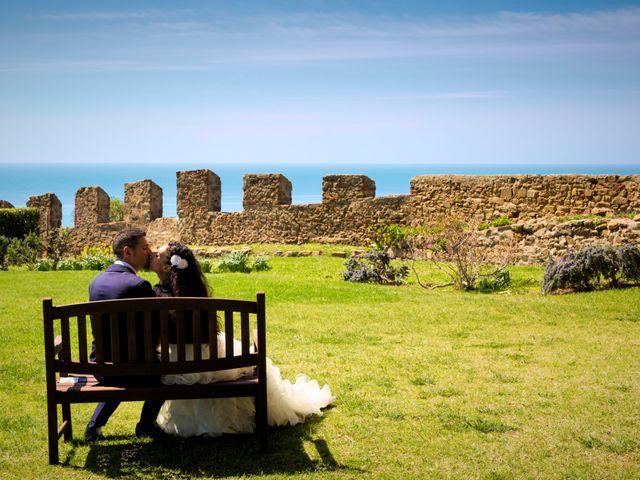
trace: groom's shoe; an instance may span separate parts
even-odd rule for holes
[[[94,423],[90,422],[89,423],[86,428],[85,433],[85,441],[88,442],[94,442],[102,438],[103,438],[100,432],[100,428],[95,425]]]
[[[136,426],[135,433],[137,437],[142,438],[159,438],[167,435],[155,422],[149,425],[147,424],[138,423]]]

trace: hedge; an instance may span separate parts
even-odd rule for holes
[[[22,238],[32,232],[39,233],[39,212],[37,208],[9,208],[7,209],[0,209],[0,234],[9,238]]]

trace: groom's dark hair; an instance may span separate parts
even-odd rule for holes
[[[136,247],[140,239],[141,238],[146,236],[146,232],[144,230],[137,228],[128,228],[120,231],[113,240],[113,251],[118,259],[122,260],[124,247],[126,246],[132,249]]]

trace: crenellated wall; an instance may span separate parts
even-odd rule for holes
[[[539,175],[495,176],[435,175],[418,176],[411,179],[409,195],[375,196],[375,182],[363,175],[327,175],[322,181],[322,204],[291,205],[292,183],[283,174],[246,174],[243,179],[243,212],[220,212],[221,186],[220,178],[208,169],[177,172],[177,218],[162,218],[162,189],[150,179],[125,184],[125,222],[108,222],[109,196],[99,187],[82,187],[76,192],[74,240],[77,250],[88,244],[110,242],[116,232],[127,225],[143,226],[153,244],[159,245],[173,238],[191,244],[224,245],[246,243],[302,243],[306,242],[368,244],[371,225],[382,223],[419,225],[450,214],[487,222],[501,216],[508,216],[514,225],[479,232],[488,248],[499,248],[504,242],[514,240],[518,243],[521,262],[538,262],[581,243],[614,242],[637,242],[640,238],[640,217],[615,219],[623,214],[640,212],[640,176]],[[592,214],[604,217],[601,222],[568,228],[560,216]],[[31,201],[51,223],[52,218],[60,225],[59,217],[52,213],[57,208],[52,200],[35,202],[39,197],[32,197]]]

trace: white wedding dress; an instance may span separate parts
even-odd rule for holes
[[[224,433],[253,433],[255,412],[254,400],[251,396],[238,398],[221,398],[186,400],[169,400],[165,401],[157,418],[158,425],[167,433],[185,437],[190,437],[199,435],[218,436]],[[328,385],[320,387],[317,381],[311,379],[305,375],[299,374],[294,383],[282,378],[279,368],[267,357],[267,384],[268,422],[269,426],[294,425],[302,422],[311,414],[322,415],[321,409],[336,401]],[[253,367],[210,372],[205,372],[192,374],[164,375],[161,380],[163,384],[191,384],[233,380],[253,372]],[[225,355],[225,335],[223,331],[217,336],[218,358]],[[187,345],[186,354],[188,359],[193,359],[193,345]],[[241,342],[234,340],[234,353],[241,354]],[[176,348],[170,349],[170,360],[175,361],[177,357]],[[203,358],[209,358],[208,345],[203,345]]]

